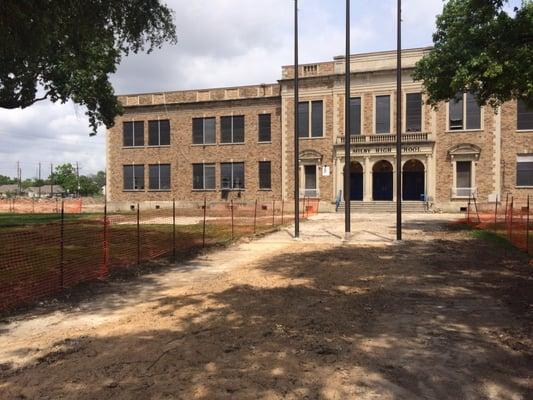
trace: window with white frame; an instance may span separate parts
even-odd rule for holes
[[[221,188],[235,190],[244,189],[245,185],[244,162],[231,162],[229,163],[221,163]]]
[[[225,116],[221,118],[221,138],[220,142],[225,144],[234,143],[244,143],[245,139],[245,116]]]
[[[472,161],[456,161],[455,166],[456,180],[455,197],[468,197],[473,194],[472,181]]]
[[[319,100],[320,101],[300,102],[298,106],[299,110],[299,130],[298,135],[300,138],[319,137],[324,137],[323,114],[323,101]]]
[[[144,165],[123,165],[123,187],[125,191],[144,190]]]
[[[533,187],[533,154],[529,154],[525,155],[517,155],[516,180],[516,185],[519,187]]]
[[[202,164],[193,164],[193,190],[214,190],[216,186],[215,173],[215,163],[204,163]]]
[[[193,135],[193,144],[216,144],[216,132],[215,134],[216,121],[214,117],[210,117],[206,118],[193,118]]]
[[[140,147],[144,146],[144,121],[129,121],[123,123],[123,147]]]
[[[149,132],[148,139],[148,146],[166,146],[170,145],[170,120],[154,120],[152,121],[148,121]]]
[[[391,128],[390,119],[391,116],[390,95],[381,95],[375,97],[375,130],[376,134],[386,134],[391,132]]]
[[[477,130],[481,129],[481,109],[476,100],[473,94],[469,93],[460,94],[449,102],[449,130]]]
[[[170,190],[171,182],[171,168],[170,164],[153,164],[149,166],[149,190]]]

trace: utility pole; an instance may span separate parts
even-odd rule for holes
[[[401,32],[401,0],[397,0],[397,75],[396,124],[396,182],[397,210],[396,233],[396,238],[398,241],[402,240],[402,142],[401,138],[402,126],[402,63],[401,57],[402,53]]]
[[[299,238],[299,160],[299,62],[298,57],[299,53],[298,48],[298,0],[294,0],[294,28],[295,26],[294,35],[294,206],[295,226],[295,230],[294,234],[295,238]]]
[[[351,159],[350,154],[351,135],[350,124],[351,73],[350,58],[351,54],[350,35],[350,4],[351,0],[346,0],[346,41],[345,64],[345,133],[344,137],[345,151],[344,180],[345,217],[345,240],[349,240],[351,230],[350,187],[350,163]]]
[[[80,195],[80,183],[79,168],[79,164],[80,163],[76,162],[76,166],[77,184],[77,196],[79,199]]]

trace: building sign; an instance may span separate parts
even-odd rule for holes
[[[385,145],[387,146],[365,147],[351,147],[351,155],[371,155],[396,154],[396,146]],[[402,153],[408,154],[419,153],[424,153],[424,154],[432,152],[432,146],[412,145],[402,145]],[[338,154],[341,155],[342,153]]]
[[[326,176],[330,176],[330,167],[328,166],[323,166],[322,171],[322,175],[326,177]]]

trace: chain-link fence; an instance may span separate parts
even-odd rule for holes
[[[212,202],[188,203],[184,206],[180,203],[172,202],[170,207],[150,208],[138,204],[127,212],[108,212],[105,204],[100,211],[81,213],[79,208],[71,207],[72,201],[50,199],[41,201],[39,207],[23,207],[20,203],[6,212],[0,211],[0,310],[5,310],[55,294],[84,282],[105,278],[116,270],[131,267],[142,267],[144,263],[160,258],[178,261],[209,247],[227,244],[244,236],[252,236],[271,231],[294,221],[294,201]],[[318,200],[302,199],[300,205],[300,218],[304,219],[318,212]]]

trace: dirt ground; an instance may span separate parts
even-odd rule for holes
[[[449,220],[457,216],[433,215],[406,215],[404,243],[394,242],[394,218],[389,215],[354,216],[352,240],[343,243],[342,215],[318,215],[302,225],[302,240],[294,241],[288,229],[253,242],[247,242],[133,279],[119,279],[86,287],[69,300],[49,303],[0,321],[0,399],[407,399],[491,399],[506,400],[533,399],[533,268],[523,254],[495,242],[472,238],[470,233],[450,227]]]

